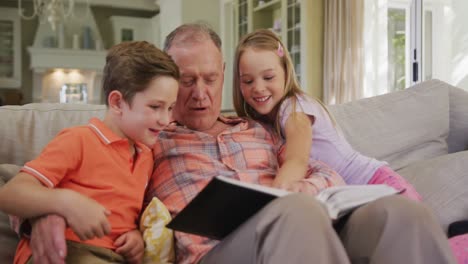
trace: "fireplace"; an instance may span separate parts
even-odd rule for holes
[[[60,102],[60,93],[61,89],[64,84],[86,84],[88,95],[88,103],[94,104],[98,104],[102,103],[101,96],[102,71],[105,64],[106,51],[90,50],[61,49],[55,48],[40,48],[30,47],[28,49],[31,56],[31,68],[33,71],[33,92],[32,94],[34,102],[47,102],[56,103]]]
[[[97,28],[92,12],[87,11],[87,6],[83,4],[78,4],[75,11],[82,17],[86,17],[85,21],[78,19],[69,19],[64,25],[60,25],[54,32],[47,23],[39,23],[35,36],[33,46],[28,48],[31,60],[30,68],[33,72],[33,85],[32,98],[33,102],[41,102],[60,103],[60,91],[65,84],[71,87],[80,86],[85,86],[87,91],[87,103],[96,104],[102,103],[101,98],[101,91],[102,73],[105,63],[106,51],[101,49],[102,39]],[[97,45],[85,45],[86,40],[91,41]],[[89,34],[88,38],[85,38],[84,33]],[[74,43],[80,40],[84,43]]]

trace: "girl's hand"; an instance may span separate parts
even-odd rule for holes
[[[115,251],[119,254],[123,256],[128,263],[134,264],[138,264],[142,263],[144,252],[144,241],[142,235],[139,230],[133,230],[119,236],[113,244],[117,247]]]
[[[297,184],[294,183],[298,183],[297,180],[286,177],[280,177],[278,174],[273,181],[272,183],[272,187],[286,190],[293,191],[297,188],[295,188],[293,187]]]
[[[304,192],[305,186],[303,185],[307,184],[302,181],[298,180],[283,179],[285,180],[276,177],[272,184],[272,187],[286,190],[292,192]]]
[[[92,199],[72,190],[64,189],[57,189],[58,195],[58,201],[61,201],[58,212],[60,214],[66,219],[67,223],[82,241],[91,239],[97,237],[102,237],[110,233],[111,229],[110,223],[109,223],[107,218],[111,213],[104,206]]]

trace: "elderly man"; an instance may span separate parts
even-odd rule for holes
[[[455,263],[443,233],[432,214],[421,204],[397,196],[380,199],[356,210],[336,229],[319,203],[309,196],[298,194],[276,199],[264,208],[222,241],[176,232],[177,263],[370,263]],[[264,180],[274,177],[277,166],[275,139],[263,126],[250,120],[225,118],[220,115],[222,88],[224,77],[224,66],[221,51],[221,42],[217,34],[207,27],[199,24],[181,25],[166,38],[165,50],[180,68],[181,76],[179,94],[174,113],[177,124],[173,130],[161,133],[159,142],[155,145],[155,170],[148,188],[147,198],[158,196],[175,216],[215,175],[223,175],[244,181],[262,184]],[[63,236],[64,223],[60,218],[48,216],[35,222],[31,236],[33,252],[39,257],[34,259],[44,263],[62,260],[66,251]],[[42,237],[41,242],[37,241],[37,237]]]

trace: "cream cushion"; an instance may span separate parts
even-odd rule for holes
[[[173,231],[165,227],[166,225],[171,219],[170,213],[164,205],[158,198],[154,197],[143,212],[140,222],[140,231],[142,232],[145,245],[144,263],[148,264],[151,263],[174,263],[175,258],[174,251],[174,240]]]

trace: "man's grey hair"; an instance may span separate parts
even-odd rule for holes
[[[171,32],[166,38],[164,44],[163,50],[166,52],[174,45],[184,45],[191,44],[203,41],[207,39],[211,39],[217,48],[221,51],[221,47],[222,43],[220,38],[218,34],[207,24],[202,22],[197,22],[195,23],[190,23],[184,24],[178,27]]]

